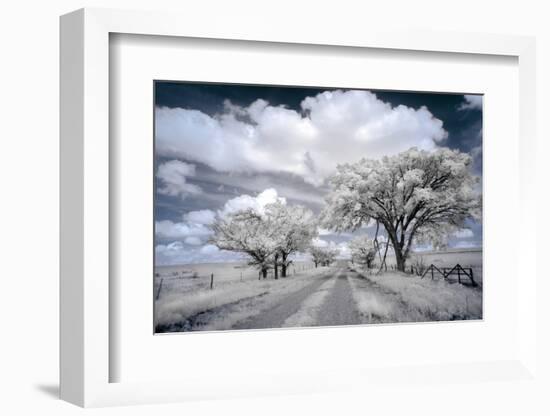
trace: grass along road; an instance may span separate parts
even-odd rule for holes
[[[303,300],[334,275],[334,268],[328,267],[318,268],[277,280],[267,279],[245,282],[237,282],[220,287],[212,291],[202,290],[166,296],[157,307],[156,332],[176,332],[263,328],[269,328],[280,327],[287,317],[295,312],[301,307]]]
[[[365,324],[481,319],[481,291],[457,284],[451,284],[441,281],[436,282],[425,280],[399,273],[384,273],[380,275],[367,276],[346,268],[340,268],[320,285],[311,285],[300,291],[301,304],[298,308],[295,303],[297,297],[290,297],[275,307],[247,321],[241,328],[261,328],[320,326],[335,326]],[[282,323],[283,316],[289,316]],[[271,312],[275,319],[270,319]],[[303,296],[310,291],[308,297]]]
[[[158,328],[160,332],[236,329],[262,329],[287,327],[332,326],[381,323],[434,321],[481,318],[481,291],[459,285],[420,279],[395,272],[378,275],[363,275],[346,267],[324,268],[300,281],[293,282],[291,277],[273,282],[272,289],[196,313],[170,326]]]

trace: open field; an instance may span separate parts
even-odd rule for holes
[[[362,270],[345,260],[339,260],[329,267],[315,267],[310,262],[298,262],[290,268],[288,277],[275,280],[271,274],[265,279],[259,279],[257,270],[238,263],[218,263],[163,267],[157,268],[155,279],[155,312],[157,332],[170,332],[315,326],[327,326],[384,323],[482,319],[482,286],[470,287],[440,278],[424,278],[391,270],[377,274],[370,270]],[[465,267],[474,267],[476,282],[481,283],[482,270],[481,251],[461,250],[436,253],[421,253],[427,265],[433,263],[440,267],[451,267],[458,263]],[[210,275],[214,273],[214,286],[210,289]],[[413,264],[417,255],[413,255],[408,264]]]

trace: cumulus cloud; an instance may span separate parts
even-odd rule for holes
[[[156,258],[155,263],[159,265],[174,264],[178,264],[185,255],[186,249],[184,245],[180,241],[176,241],[169,244],[160,244],[155,247],[155,256]]]
[[[245,195],[241,195],[227,201],[221,209],[216,212],[208,209],[203,210],[191,211],[183,215],[183,221],[179,222],[174,222],[169,220],[157,221],[155,225],[156,236],[166,240],[174,240],[183,241],[185,244],[197,246],[202,245],[212,233],[208,226],[213,223],[216,215],[223,217],[241,210],[252,209],[259,213],[263,213],[267,205],[278,201],[285,204],[286,200],[280,197],[275,189],[269,188],[260,193],[256,196]]]
[[[323,239],[317,238],[316,238],[312,240],[312,246],[320,248],[325,248],[329,247],[329,242]]]
[[[218,214],[223,217],[242,210],[251,209],[261,214],[263,214],[267,205],[271,203],[280,202],[286,205],[286,199],[278,196],[277,190],[273,188],[268,188],[254,197],[249,195],[242,195],[229,200],[225,203],[223,208],[217,212]]]
[[[203,163],[220,172],[284,172],[297,175],[313,185],[321,185],[326,177],[333,173],[337,164],[364,157],[376,158],[397,153],[413,146],[430,151],[447,136],[441,121],[435,118],[426,107],[415,109],[401,105],[394,107],[380,100],[372,92],[352,90],[348,91],[326,91],[302,100],[300,112],[281,106],[273,106],[260,98],[245,108],[227,102],[222,113],[211,116],[196,110],[179,108],[156,107],[156,132],[157,153],[162,156],[182,158]]]
[[[178,241],[177,241],[164,245],[160,244],[155,247],[155,252],[158,254],[162,254],[169,257],[169,256],[173,256],[174,254],[179,252],[184,247],[182,243]]]
[[[189,245],[201,245],[202,243],[201,239],[195,236],[192,236],[185,238],[184,242]]]
[[[465,248],[463,249],[472,248],[479,248],[481,247],[481,243],[480,242],[464,241],[459,241],[452,246],[452,248]]]
[[[168,220],[164,220],[155,222],[155,231],[157,236],[168,239],[174,239],[183,240],[188,237],[196,237],[207,236],[211,234],[210,230],[205,225],[189,222],[175,222]]]
[[[220,250],[214,245],[208,244],[200,248],[200,253],[206,255],[211,255],[220,252]]]
[[[454,233],[454,236],[457,238],[466,238],[464,239],[473,238],[474,236],[474,234],[472,230],[468,229],[460,229]]]
[[[473,159],[476,159],[481,157],[482,153],[482,145],[480,145],[473,147],[469,152]]]
[[[377,239],[380,245],[381,244],[387,242],[388,240],[386,236],[382,234],[379,234],[377,237]]]
[[[156,192],[164,195],[175,196],[180,196],[182,199],[191,194],[198,194],[202,193],[202,189],[198,186],[187,182],[187,177],[195,176],[195,165],[176,160],[173,160],[160,164],[157,171],[157,177],[160,181],[160,185]]]
[[[215,218],[215,213],[211,210],[206,209],[204,210],[191,211],[183,215],[184,221],[191,223],[197,224],[208,225],[213,223]]]
[[[482,108],[483,95],[464,95],[464,102],[459,106],[459,110],[470,110],[477,109],[481,110]]]
[[[349,248],[348,242],[343,242],[337,243],[333,241],[328,241],[324,239],[320,238],[316,238],[312,240],[312,246],[319,248],[325,248],[333,250],[338,250],[337,258],[341,259],[345,259],[350,258],[351,254]]]
[[[351,258],[351,252],[349,248],[349,246],[347,242],[342,242],[337,245],[337,248],[339,252],[339,253],[337,257],[341,259],[347,259]]]
[[[238,261],[242,260],[242,256],[236,253],[220,250],[216,247],[211,245],[207,245],[200,247],[187,246],[181,242],[178,241],[167,244],[159,244],[155,246],[156,265],[169,265],[186,264],[210,262],[217,262]]]

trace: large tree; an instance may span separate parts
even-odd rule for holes
[[[274,255],[274,260],[275,274],[277,275],[278,266],[281,265],[281,277],[287,277],[287,267],[291,264],[290,256],[293,254],[307,250],[313,238],[317,237],[317,225],[312,212],[300,205],[287,205],[280,202],[276,202],[266,206],[265,216],[267,221],[270,221],[275,230],[275,236],[277,249]]]
[[[211,226],[213,234],[209,241],[220,249],[243,253],[249,256],[249,265],[255,266],[259,268],[263,277],[266,278],[268,270],[272,267],[274,255],[278,248],[276,242],[276,230],[268,220],[261,214],[251,209],[240,211],[224,217],[218,216]]]
[[[414,240],[431,240],[435,241],[464,226],[465,220],[469,218],[479,218],[481,213],[481,195],[476,189],[478,178],[473,175],[471,169],[472,160],[468,154],[445,148],[430,152],[412,148],[402,153],[379,160],[362,159],[358,163],[339,165],[336,173],[330,180],[332,189],[327,198],[327,205],[322,214],[322,220],[325,227],[338,231],[353,230],[368,224],[371,220],[378,221],[385,229],[389,240],[394,250],[397,267],[400,271],[405,271],[405,263]]]
[[[311,211],[299,205],[289,206],[281,202],[267,204],[261,212],[251,209],[244,210],[225,216],[219,215],[211,226],[213,234],[209,242],[224,250],[238,252],[245,254],[250,258],[249,264],[259,268],[265,278],[269,269],[273,268],[275,280],[279,277],[278,271],[281,266],[282,277],[286,277],[291,255],[297,252],[307,250],[313,238],[317,236],[317,224]]]

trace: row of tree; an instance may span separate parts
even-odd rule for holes
[[[339,254],[339,250],[335,248],[325,247],[319,247],[312,245],[309,250],[309,254],[311,255],[313,261],[316,269],[319,265],[324,266],[328,266],[334,262]]]
[[[292,262],[291,257],[295,253],[307,251],[311,246],[313,239],[317,237],[317,221],[311,211],[299,205],[290,206],[280,202],[276,202],[267,205],[262,212],[251,209],[240,211],[224,217],[218,217],[211,227],[214,233],[210,241],[220,249],[243,253],[249,257],[249,264],[257,267],[265,279],[269,270],[273,268],[275,280],[279,277],[279,269],[282,277],[287,277],[288,268]]]
[[[260,212],[251,209],[238,212],[225,217],[218,217],[212,226],[213,234],[211,242],[221,249],[243,253],[249,257],[251,265],[257,266],[265,278],[269,269],[273,268],[276,279],[280,275],[286,277],[292,254],[309,251],[316,266],[331,264],[339,253],[332,249],[315,247],[312,243],[318,236],[318,226],[338,232],[357,230],[374,222],[376,226],[374,238],[363,235],[349,242],[349,247],[353,260],[371,267],[377,255],[384,264],[389,245],[393,248],[397,268],[403,272],[414,242],[428,242],[440,247],[451,233],[463,227],[467,219],[479,219],[481,215],[481,194],[477,188],[478,180],[471,172],[472,158],[467,154],[443,148],[433,152],[421,151],[413,148],[405,152],[378,160],[363,159],[356,163],[337,166],[337,173],[329,180],[331,190],[326,199],[326,206],[317,220],[309,209],[297,205],[291,206],[278,202],[268,205]],[[383,238],[379,233],[381,227],[385,232]]]

